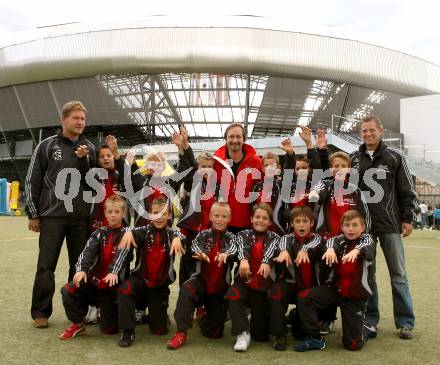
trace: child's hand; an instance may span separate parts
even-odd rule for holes
[[[335,263],[338,263],[337,257],[335,252],[333,248],[328,248],[325,253],[322,257],[323,261],[324,259],[326,263],[326,265],[331,266]]]
[[[119,249],[126,249],[132,247],[137,247],[136,243],[133,236],[132,232],[128,231],[124,233],[118,246]]]
[[[360,250],[356,248],[352,250],[347,254],[342,257],[342,263],[347,263],[345,262],[353,263],[355,262],[357,258],[360,253]]]
[[[302,264],[303,263],[310,263],[309,256],[308,258],[308,254],[306,251],[300,250],[302,251],[299,251],[297,256],[294,262],[298,266]]]
[[[327,141],[325,132],[323,129],[319,129],[317,130],[316,143],[316,147],[319,149],[326,149],[327,147]]]
[[[117,284],[118,282],[118,276],[116,274],[110,273],[103,279],[105,283],[106,283],[111,287]]]
[[[136,150],[135,148],[131,148],[127,153],[125,159],[128,164],[131,165],[136,162]]]
[[[226,263],[228,256],[226,253],[222,253],[218,254],[215,258],[215,262],[216,261],[218,262],[218,266],[219,268],[222,264],[226,264]]]
[[[79,145],[74,152],[77,158],[81,158],[85,157],[89,153],[87,145]]]
[[[206,254],[202,252],[199,252],[197,253],[191,257],[195,259],[197,260],[204,261],[206,261],[208,263],[210,263],[210,259],[209,258]]]
[[[308,200],[312,202],[316,202],[319,201],[319,193],[317,191],[313,190],[308,194]]]
[[[251,274],[249,263],[247,259],[244,259],[240,261],[239,270],[240,276],[245,279],[248,279]]]
[[[287,267],[292,264],[292,261],[290,255],[287,250],[285,250],[281,252],[278,257],[277,257],[273,260],[279,263],[283,263],[283,261],[286,265],[286,267]]]
[[[279,147],[281,149],[286,153],[292,155],[294,151],[294,148],[291,142],[290,138],[285,138],[281,143]]]
[[[108,146],[111,151],[113,152],[118,150],[117,140],[115,136],[111,135],[107,135],[105,139]]]
[[[306,127],[301,127],[301,131],[299,134],[299,135],[306,145],[307,149],[309,149],[313,148],[312,139],[312,131],[310,128]]]
[[[79,286],[82,280],[83,281],[85,282],[83,283],[87,283],[87,275],[84,271],[80,271],[76,273],[73,278],[73,282],[75,286],[79,287]]]
[[[183,256],[185,253],[181,240],[179,237],[175,237],[172,241],[170,251],[170,255],[176,255]]]
[[[263,278],[267,278],[269,276],[270,272],[270,265],[265,263],[262,263],[260,266],[258,271],[257,274],[262,276]]]

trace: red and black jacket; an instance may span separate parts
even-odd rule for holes
[[[339,197],[337,191],[335,191],[335,180],[332,178],[323,180],[312,189],[319,194],[319,199],[316,203],[315,209],[316,223],[316,232],[325,238],[335,236],[341,233],[340,228],[340,219],[345,212],[352,209],[358,210],[365,220],[366,232],[369,232],[371,225],[371,219],[366,201],[363,192],[356,186],[350,183],[347,178],[342,187],[348,191],[346,195],[342,189]]]
[[[105,227],[101,227],[93,232],[81,254],[79,256],[75,268],[77,272],[82,271],[86,272],[90,282],[94,283],[99,288],[107,287],[103,280],[107,274],[112,272],[113,263],[115,259],[118,249],[118,245],[127,228],[123,227],[115,228]],[[121,265],[115,274],[120,274],[125,277],[125,270],[123,270],[125,265]]]
[[[108,197],[116,194],[121,195],[120,192],[125,192],[124,177],[124,167],[129,165],[125,163],[124,158],[115,159],[115,170],[107,170],[108,174],[106,178],[102,177],[98,174],[96,177],[104,194],[104,199],[100,202],[96,202],[96,195],[92,200],[89,224],[89,229],[93,231],[101,227],[108,225],[104,212],[104,204]],[[127,206],[123,222],[125,226],[130,226],[130,211]]]
[[[235,227],[247,228],[251,226],[250,219],[250,205],[248,201],[240,202],[236,199],[236,189],[245,200],[248,199],[254,185],[261,180],[261,171],[262,165],[261,158],[256,154],[256,150],[248,144],[244,144],[243,149],[244,157],[237,169],[237,176],[235,176],[232,170],[232,161],[228,157],[226,144],[219,148],[214,154],[214,169],[217,175],[217,180],[221,187],[220,194],[226,197],[233,213],[230,226]],[[253,178],[251,174],[251,170],[260,172],[259,178]],[[245,175],[241,178],[237,181],[238,177]],[[236,186],[240,184],[244,184],[244,186]],[[222,177],[224,182],[221,185]]]
[[[184,236],[178,231],[172,228],[167,227],[163,229],[159,230],[150,225],[149,226],[133,228],[131,231],[137,246],[136,261],[136,265],[131,274],[137,276],[144,281],[148,287],[158,287],[170,284],[175,281],[174,260],[174,255],[170,255],[170,251],[172,240],[177,237],[184,239]],[[127,261],[129,249],[118,250],[118,255],[112,267],[112,273],[117,273],[122,265]]]
[[[239,262],[244,259],[248,260],[252,275],[247,285],[253,289],[265,291],[273,284],[272,277],[265,279],[257,274],[259,267],[263,263],[273,266],[273,259],[276,255],[278,251],[280,238],[279,235],[271,231],[261,232],[257,232],[251,228],[238,233],[236,236],[235,244],[237,248],[237,258]],[[235,280],[242,280],[237,271],[237,273]]]
[[[201,261],[197,260],[196,269],[192,277],[198,277],[204,283],[207,294],[213,294],[225,292],[231,283],[231,274],[233,259],[237,251],[235,243],[235,235],[227,231],[223,232],[217,231],[211,228],[200,232],[193,241],[191,248],[192,254],[205,253],[209,258],[211,262]],[[216,256],[221,253],[226,253],[228,256],[227,264],[219,267],[218,262],[214,260]]]
[[[341,296],[352,299],[359,299],[366,298],[372,294],[373,276],[373,263],[376,253],[376,244],[370,234],[364,233],[359,239],[351,241],[346,239],[342,234],[331,238],[327,241],[326,248],[333,248],[338,258],[338,263],[333,265],[330,271],[326,284],[336,288]],[[342,257],[355,248],[359,249],[360,253],[354,263],[342,263]]]
[[[323,254],[324,242],[318,234],[312,234],[302,241],[296,238],[294,234],[287,234],[281,238],[279,246],[279,251],[287,251],[293,263],[286,268],[285,264],[277,264],[277,276],[280,280],[284,280],[289,283],[293,284],[297,291],[313,287],[319,283],[319,273],[321,258]],[[300,251],[307,252],[310,262],[308,263],[302,263],[299,267],[293,262]]]

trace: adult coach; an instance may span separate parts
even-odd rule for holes
[[[254,185],[261,180],[261,174],[262,162],[260,157],[256,154],[256,150],[250,145],[245,143],[246,139],[246,133],[242,124],[238,123],[231,123],[227,128],[224,135],[226,143],[215,152],[213,156],[214,160],[214,170],[216,171],[218,182],[229,182],[227,194],[227,199],[232,211],[232,218],[228,229],[234,233],[250,227],[250,215],[251,211],[249,199],[249,195]],[[221,184],[223,190],[225,185]]]
[[[83,175],[90,167],[95,165],[96,158],[94,144],[81,136],[85,128],[86,116],[86,109],[80,101],[71,101],[63,106],[61,120],[62,129],[57,134],[42,141],[35,149],[28,170],[26,180],[26,208],[29,220],[29,229],[39,233],[39,253],[32,297],[31,315],[34,321],[34,328],[48,328],[48,319],[52,313],[52,300],[55,289],[55,270],[64,239],[66,239],[70,266],[68,281],[71,281],[75,272],[75,264],[88,239],[88,221],[91,207],[83,200],[84,180],[81,175],[72,173],[75,170],[64,170],[72,172],[63,179],[59,179],[57,187],[57,178],[63,175],[63,169],[75,169]],[[75,185],[80,187],[78,194],[72,201],[72,207],[67,207],[64,200],[59,199],[64,194],[68,195],[70,191],[75,191]]]
[[[379,240],[386,260],[391,281],[395,324],[399,332],[399,337],[403,339],[411,339],[415,320],[412,299],[410,293],[406,270],[403,244],[401,234],[405,237],[410,235],[413,229],[412,225],[413,217],[417,205],[417,201],[412,179],[405,158],[398,152],[385,145],[381,139],[383,131],[380,119],[376,116],[369,116],[362,119],[360,123],[360,132],[364,143],[351,155],[352,167],[359,171],[359,186],[364,192],[371,191],[364,180],[366,170],[372,169],[385,175],[385,179],[375,179],[376,184],[380,185],[384,194],[382,200],[376,203],[367,203],[372,219],[371,232],[376,241]],[[370,338],[376,337],[379,318],[378,293],[376,280],[372,289],[373,293],[368,302],[365,325],[365,333]],[[374,261],[372,270],[376,271],[376,262]],[[371,197],[376,193],[371,192]]]

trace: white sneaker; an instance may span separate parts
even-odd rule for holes
[[[251,340],[250,334],[248,332],[244,332],[237,336],[236,344],[234,346],[234,350],[238,352],[243,352],[247,351],[248,346],[249,347]]]
[[[89,309],[87,314],[85,320],[87,324],[95,324],[99,322],[100,314],[100,309],[94,306],[89,306]]]

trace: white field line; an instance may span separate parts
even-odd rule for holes
[[[25,237],[10,239],[0,239],[0,242],[11,242],[25,240],[31,240],[38,239],[38,236],[34,236],[36,237]]]
[[[404,248],[416,248],[425,249],[440,250],[440,247],[436,247],[420,246],[404,245]]]

